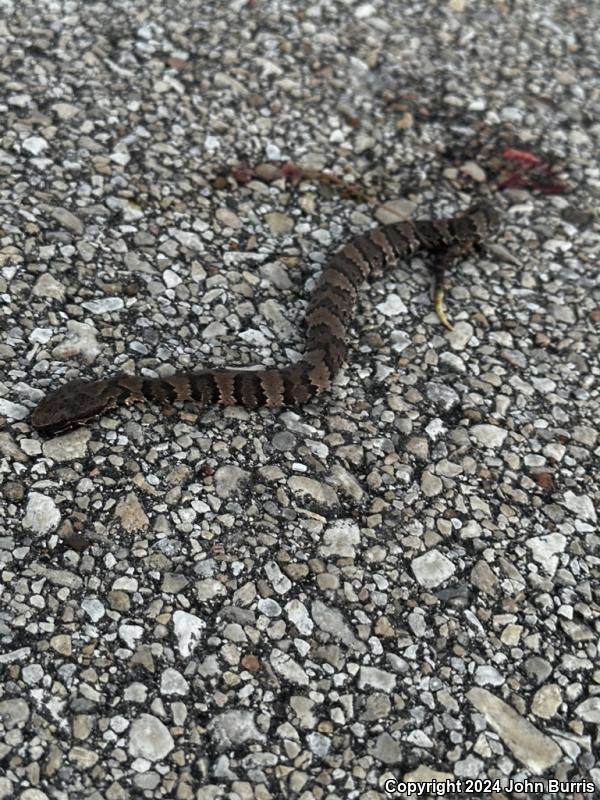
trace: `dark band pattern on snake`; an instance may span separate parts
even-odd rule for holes
[[[499,218],[492,206],[482,202],[459,215],[444,219],[398,222],[377,227],[352,239],[327,262],[319,278],[306,313],[306,338],[304,354],[297,363],[281,368],[255,369],[235,368],[180,372],[168,377],[152,378],[117,375],[94,381],[74,380],[49,393],[34,410],[31,423],[41,434],[52,435],[71,429],[117,406],[140,402],[157,403],[163,405],[191,401],[201,407],[213,404],[230,405],[239,404],[251,409],[264,406],[273,408],[304,403],[328,389],[346,358],[348,333],[360,287],[370,274],[422,251],[432,256],[435,306],[439,319],[447,328],[451,328],[444,311],[443,300],[446,268],[457,258],[466,256],[474,247],[484,242],[498,228]]]

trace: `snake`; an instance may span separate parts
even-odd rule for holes
[[[372,274],[380,274],[384,266],[391,266],[420,252],[430,255],[430,269],[433,273],[434,307],[441,324],[452,330],[443,305],[447,270],[456,259],[463,258],[481,246],[499,226],[500,215],[488,201],[484,200],[451,217],[422,220],[407,220],[381,225],[352,238],[325,263],[309,301],[305,317],[305,352],[297,362],[280,368],[219,368],[179,372],[163,378],[118,374],[98,380],[75,379],[47,394],[34,409],[31,420],[33,427],[42,435],[55,435],[82,425],[115,407],[137,403],[158,403],[166,409],[175,403],[191,401],[201,407],[217,404],[228,406],[238,404],[247,408],[292,406],[305,403],[330,388],[333,380],[345,361],[348,348],[348,334],[361,284]]]

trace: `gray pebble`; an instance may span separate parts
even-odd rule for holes
[[[154,715],[143,713],[132,722],[129,733],[129,752],[132,757],[140,757],[152,762],[164,760],[174,747],[174,741],[166,726]]]

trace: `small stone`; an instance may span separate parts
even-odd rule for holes
[[[43,452],[45,456],[56,462],[66,462],[85,457],[87,450],[87,444],[90,438],[90,433],[83,428],[81,428],[50,439],[43,444]]]
[[[543,734],[527,720],[520,715],[510,706],[487,690],[482,688],[475,687],[467,693],[467,697],[480,712],[485,716],[487,723],[501,738],[511,751],[515,757],[535,774],[540,774],[554,765],[560,760],[562,752],[559,746],[549,737]]]
[[[575,714],[586,722],[600,724],[600,695],[594,696],[587,699],[578,705],[575,709]]]
[[[123,146],[117,145],[117,149],[111,153],[110,153],[109,157],[110,161],[121,166],[125,166],[130,163],[131,157],[127,149]]]
[[[93,314],[98,315],[110,314],[112,312],[120,310],[125,306],[122,297],[111,297],[99,298],[82,302],[81,306]]]
[[[99,754],[90,749],[79,746],[75,746],[69,750],[68,757],[70,762],[71,762],[79,769],[89,769],[97,763],[99,759]]]
[[[358,686],[361,690],[366,687],[371,687],[376,690],[386,692],[390,692],[394,690],[396,685],[396,676],[390,673],[375,667],[362,666],[360,670],[358,682]]]
[[[525,672],[533,678],[539,683],[543,683],[552,672],[552,666],[546,659],[539,656],[532,656],[524,662]]]
[[[206,623],[198,617],[190,613],[178,610],[173,613],[174,632],[178,642],[179,653],[185,658],[190,657],[191,651],[195,648],[201,637],[201,632],[206,625]]]
[[[533,559],[542,565],[544,569],[549,576],[554,576],[559,563],[558,553],[564,552],[567,543],[567,539],[563,534],[557,533],[552,533],[537,537],[533,537],[527,540],[526,545],[532,552]]]
[[[485,171],[478,165],[472,161],[468,161],[460,167],[461,171],[470,177],[476,182],[481,183],[485,182],[487,178]]]
[[[125,624],[119,625],[119,636],[127,647],[133,649],[136,647],[136,642],[142,638],[144,634],[144,629],[141,625]]]
[[[163,575],[161,587],[161,591],[167,594],[177,594],[190,582],[184,575],[173,573],[167,573]]]
[[[239,338],[247,343],[256,347],[264,347],[269,345],[271,339],[264,332],[257,329],[246,329],[238,334]]]
[[[475,671],[475,680],[477,684],[481,686],[488,685],[498,686],[503,684],[505,681],[504,677],[494,667],[487,665],[480,665]]]
[[[555,715],[562,702],[562,695],[560,686],[556,684],[548,684],[539,688],[533,697],[532,706],[532,713],[544,719],[550,719]]]
[[[587,494],[577,495],[569,490],[565,492],[562,504],[575,514],[578,518],[595,522],[597,521],[597,517],[593,502]]]
[[[454,766],[454,772],[457,777],[462,778],[469,778],[473,779],[482,774],[483,764],[482,760],[476,757],[472,754],[470,754],[465,758],[457,761]]]
[[[46,207],[47,213],[57,222],[63,227],[80,236],[84,233],[84,226],[81,220],[76,215],[64,208],[59,206],[60,207]]]
[[[88,739],[94,730],[95,718],[92,714],[78,714],[74,716],[72,726],[73,737],[79,740],[84,740]]]
[[[115,515],[120,519],[123,529],[128,532],[133,532],[147,528],[149,523],[149,520],[140,501],[134,493],[130,492],[122,499],[118,503],[115,510]]]
[[[52,499],[38,492],[31,492],[28,496],[28,501],[25,516],[22,521],[23,527],[32,531],[37,534],[44,534],[57,528],[60,522],[61,516],[59,511],[56,505]]]
[[[329,476],[325,479],[336,489],[338,489],[357,502],[361,500],[364,495],[364,491],[354,476],[340,465],[337,463],[332,466]]]
[[[122,612],[128,611],[131,605],[130,599],[125,592],[115,591],[111,591],[108,595],[108,599],[111,609]]]
[[[70,657],[72,653],[72,641],[71,636],[64,634],[57,634],[50,639],[51,646],[56,652],[65,657]]]
[[[264,739],[264,735],[258,730],[255,724],[253,712],[240,709],[232,709],[216,716],[212,719],[208,726],[211,737],[218,751],[226,751],[250,741],[260,741]]]
[[[286,594],[292,587],[292,583],[288,577],[283,574],[277,563],[273,561],[268,561],[265,566],[265,572],[274,590],[281,595]]]
[[[259,660],[255,655],[250,654],[243,657],[240,662],[243,668],[249,672],[254,674],[258,672],[261,665]]]
[[[399,130],[407,130],[414,126],[414,117],[412,113],[408,111],[404,111],[398,118],[396,122],[396,128]]]
[[[406,738],[409,743],[417,746],[423,748],[429,748],[433,747],[433,743],[432,739],[428,736],[421,730],[413,730],[408,734]]]
[[[302,602],[297,599],[293,599],[284,607],[289,620],[298,630],[301,635],[310,636],[315,625],[309,615],[308,611]]]
[[[247,88],[239,81],[229,74],[225,72],[216,72],[213,78],[214,83],[217,88],[231,91],[234,94],[239,96],[246,95],[248,92]],[[267,157],[271,160],[279,160],[281,157],[277,149],[277,156],[268,156],[269,148],[267,145]]]
[[[402,747],[389,733],[385,732],[380,734],[374,742],[368,742],[368,751],[372,757],[386,764],[399,764],[403,759],[403,754]]]
[[[0,431],[0,454],[17,462],[23,463],[27,461],[25,450],[18,446],[10,434],[6,431]],[[26,439],[23,443],[24,446],[28,446],[32,451],[31,455],[39,455],[40,451],[40,447],[34,448],[32,439]],[[11,486],[20,485],[15,481],[11,481]],[[4,481],[1,486],[3,489],[5,485]],[[21,492],[21,498],[25,492]]]
[[[208,324],[203,330],[201,334],[203,339],[218,339],[224,337],[227,332],[227,329],[221,322],[215,321]]]
[[[58,360],[80,359],[86,363],[92,363],[100,353],[101,349],[97,340],[97,330],[89,324],[70,319],[67,323],[67,334],[63,340],[52,350],[52,355]]]
[[[356,558],[356,547],[360,542],[360,531],[357,525],[353,522],[349,520],[338,520],[325,531],[323,538],[323,543],[319,549],[320,554],[325,557],[336,556],[346,558]]]
[[[372,136],[363,134],[357,134],[354,149],[354,153],[360,154],[369,150],[373,148],[376,144],[376,140]]]
[[[228,208],[224,207],[216,209],[215,216],[223,225],[238,230],[244,225],[236,214]]]
[[[22,141],[22,148],[34,156],[40,155],[49,145],[47,141],[43,138],[38,136],[31,136]]]
[[[471,572],[471,582],[480,590],[489,595],[493,595],[496,593],[499,583],[498,579],[491,569],[487,562],[480,558],[476,563]]]
[[[473,327],[468,322],[456,322],[452,331],[448,331],[446,335],[449,343],[452,349],[460,351],[465,349],[468,343],[471,339],[473,335]]]
[[[174,238],[182,245],[188,249],[198,252],[204,252],[204,247],[200,238],[197,234],[191,231],[181,230],[177,230],[173,232]],[[196,266],[194,274],[197,279],[201,268],[200,266]]]
[[[497,426],[489,424],[478,424],[471,427],[470,431],[480,445],[493,449],[501,447],[507,435],[507,431]]]
[[[387,718],[391,711],[392,705],[389,695],[381,692],[372,692],[367,696],[364,710],[360,716],[361,722],[367,722],[379,720]]]
[[[7,101],[11,106],[15,106],[19,108],[26,108],[31,105],[31,95],[27,94],[12,94],[8,96]]]
[[[311,732],[307,737],[307,744],[312,753],[321,758],[325,758],[328,754],[331,748],[332,743],[330,738],[318,732]]]
[[[112,585],[112,590],[115,591],[134,592],[138,591],[138,582],[137,578],[129,576],[121,576],[114,581]]]
[[[415,636],[420,638],[426,635],[427,629],[427,625],[423,614],[418,611],[413,611],[408,616],[408,624]]]
[[[283,235],[290,234],[294,229],[294,221],[286,214],[278,212],[273,212],[265,214],[265,219],[269,227],[272,234],[277,235]]]
[[[196,582],[194,585],[196,596],[200,603],[205,603],[205,602],[227,594],[227,591],[222,582],[214,578],[206,578]]]
[[[396,634],[396,630],[387,617],[383,616],[378,619],[374,629],[376,635],[381,637],[388,638],[393,638]]]
[[[171,289],[176,287],[182,283],[182,279],[175,271],[170,269],[163,270],[162,276],[166,287]]]
[[[129,662],[132,667],[139,666],[146,670],[148,673],[153,674],[155,670],[155,664],[150,647],[144,644],[139,644],[131,657]]]
[[[523,627],[512,623],[509,623],[503,630],[500,638],[503,643],[504,644],[510,647],[517,646],[521,638]]]
[[[7,730],[11,730],[15,728],[21,727],[29,720],[30,712],[29,706],[25,700],[21,698],[8,699],[0,700],[0,720],[3,726]]]
[[[270,663],[276,673],[286,680],[294,684],[302,686],[306,686],[310,683],[308,676],[304,670],[291,656],[275,647],[270,655]]]
[[[417,206],[414,202],[404,199],[398,199],[396,200],[391,200],[378,207],[375,213],[376,219],[382,224],[393,224],[403,220],[410,219],[415,213]],[[412,126],[412,115],[410,115],[411,119]]]
[[[60,301],[64,300],[66,290],[65,286],[48,273],[44,273],[39,276],[34,285],[32,292],[35,296],[40,297],[52,298]]]
[[[289,452],[295,447],[296,439],[290,431],[278,431],[272,438],[271,443],[273,447],[282,452]]]
[[[124,695],[125,699],[129,702],[143,704],[146,700],[148,691],[146,686],[139,682],[135,682],[126,687]]]
[[[71,119],[75,116],[80,112],[79,108],[71,104],[63,102],[58,102],[51,106],[52,110],[56,113],[59,118],[66,121]]]
[[[443,484],[440,478],[427,470],[423,472],[421,479],[421,490],[426,497],[433,497],[439,495],[443,490]]]
[[[405,781],[410,781],[426,783],[431,781],[442,782],[453,780],[454,776],[452,773],[445,772],[433,769],[426,765],[421,765],[407,774],[406,772],[401,778]]]
[[[258,601],[257,606],[260,613],[268,617],[274,618],[280,616],[282,611],[280,604],[274,600],[270,598],[263,598]]]
[[[598,438],[598,431],[591,426],[580,425],[573,427],[573,440],[593,448]]]
[[[98,622],[106,613],[105,607],[101,601],[96,597],[86,597],[81,602],[81,608],[90,618],[94,622]]]
[[[457,392],[449,386],[433,382],[428,382],[425,386],[425,393],[428,400],[436,405],[441,412],[450,412],[460,404],[460,398]]]
[[[189,691],[189,685],[187,681],[179,671],[173,668],[166,668],[163,672],[161,678],[161,693],[168,695],[186,695]]]
[[[357,19],[365,19],[371,16],[376,13],[376,7],[369,3],[364,3],[354,8],[354,14]]]
[[[143,758],[151,762],[162,761],[171,751],[174,747],[174,741],[167,727],[155,716],[143,713],[132,722],[129,733],[129,752],[132,757]]]
[[[244,470],[234,465],[225,465],[217,469],[214,476],[215,485],[215,489],[219,497],[224,499],[238,493],[247,485],[250,480],[250,474]]]
[[[328,507],[340,505],[336,492],[332,488],[321,482],[313,479],[302,476],[293,476],[288,479],[288,486],[294,494],[301,495],[308,495],[317,503]]]
[[[398,316],[407,312],[407,307],[399,296],[394,294],[389,294],[385,301],[376,305],[376,309],[386,316],[391,317]]]
[[[24,405],[12,402],[3,398],[0,398],[0,416],[7,417],[14,420],[21,420],[27,418],[30,412],[26,406]]]
[[[411,567],[418,583],[426,588],[432,588],[437,586],[446,580],[454,574],[455,568],[452,562],[445,556],[437,550],[433,549],[426,553],[413,559],[411,563]]]
[[[367,649],[364,643],[357,639],[349,626],[345,621],[342,612],[338,609],[328,605],[319,600],[315,600],[311,606],[311,615],[316,625],[322,630],[330,634],[343,644],[350,648],[359,652],[363,652]]]

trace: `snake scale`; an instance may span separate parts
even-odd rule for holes
[[[256,369],[213,369],[177,373],[168,377],[154,378],[118,375],[95,381],[76,379],[48,394],[33,411],[32,424],[42,434],[53,435],[76,427],[114,407],[139,402],[153,402],[169,405],[177,401],[192,401],[202,407],[212,404],[232,405],[239,404],[251,409],[262,406],[273,407],[305,403],[319,393],[328,389],[346,357],[348,328],[351,322],[359,288],[372,272],[422,251],[431,254],[435,285],[435,307],[442,324],[450,328],[443,309],[444,275],[452,260],[466,255],[476,246],[481,244],[498,226],[498,214],[489,204],[483,202],[452,218],[418,221],[406,221],[380,226],[352,239],[328,261],[321,274],[307,308],[305,353],[298,362],[282,368]]]

